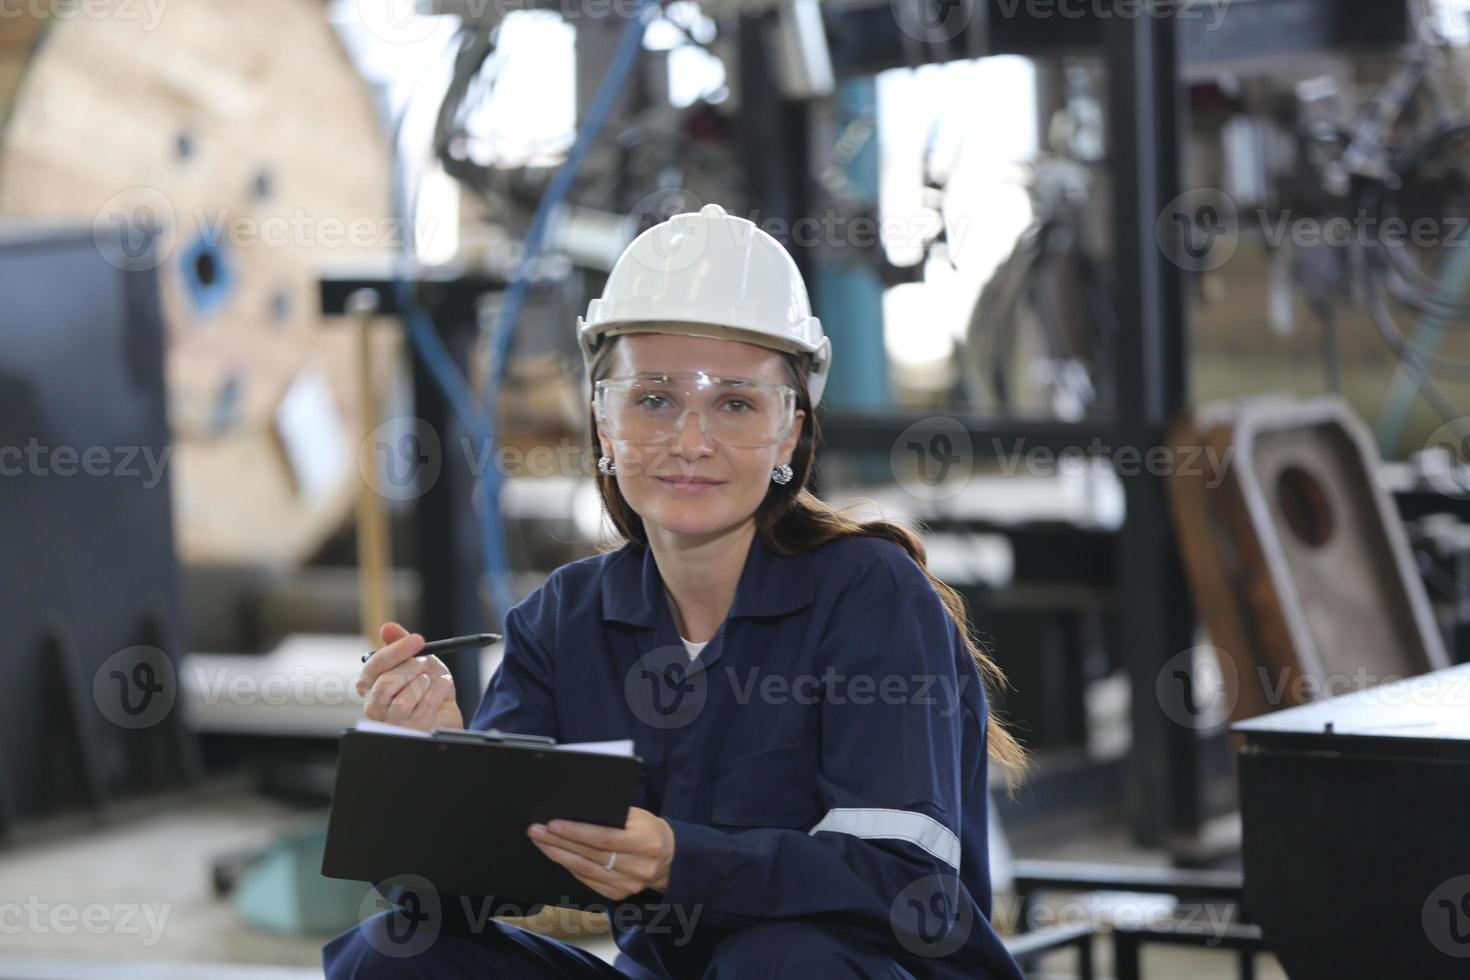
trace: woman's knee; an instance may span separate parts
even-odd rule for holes
[[[513,945],[497,942],[500,924],[492,920],[489,924],[496,936],[466,936],[441,931],[434,921],[417,919],[400,909],[392,909],[372,915],[336,936],[323,947],[323,966],[327,980],[375,980],[379,978],[438,978],[499,976],[495,971],[503,959],[508,967],[518,952]]]
[[[434,919],[416,919],[399,908],[376,913],[332,939],[323,948],[323,964],[326,980],[377,980],[381,978],[470,978],[601,977],[615,972],[593,955],[556,940],[492,918],[471,932],[441,930]]]
[[[435,946],[454,937],[441,937],[431,923],[421,923],[395,908],[373,915],[340,933],[323,947],[323,966],[327,980],[426,977],[439,973],[426,960],[436,959]]]

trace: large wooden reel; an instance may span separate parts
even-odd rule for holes
[[[360,434],[353,327],[318,313],[317,274],[325,264],[366,260],[398,248],[401,231],[391,215],[388,144],[368,93],[316,0],[200,0],[162,5],[112,0],[76,6],[75,15],[0,19],[0,219],[78,220],[121,229],[136,244],[152,233],[169,338],[168,375],[177,538],[184,560],[300,563],[349,517],[356,494],[365,487],[358,465]],[[396,337],[391,324],[376,323],[373,333],[382,390]]]

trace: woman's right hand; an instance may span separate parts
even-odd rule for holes
[[[442,727],[463,728],[463,719],[455,697],[454,681],[446,665],[436,656],[414,657],[426,642],[422,635],[408,632],[396,622],[388,622],[381,627],[380,633],[384,646],[377,649],[364,665],[356,681],[356,692],[365,698],[364,715],[369,719],[427,731]]]

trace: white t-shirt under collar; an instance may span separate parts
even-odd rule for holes
[[[680,637],[685,646],[691,660],[695,659],[709,641],[697,642],[691,641],[681,636]]]

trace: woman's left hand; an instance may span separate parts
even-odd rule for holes
[[[625,828],[621,829],[558,819],[530,826],[527,833],[544,854],[567,869],[580,881],[607,898],[618,901],[647,889],[666,892],[676,837],[667,821],[644,809],[631,806]],[[606,866],[613,851],[617,856],[610,871]]]

